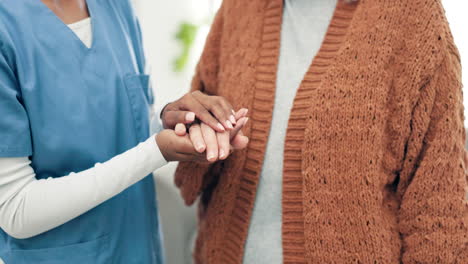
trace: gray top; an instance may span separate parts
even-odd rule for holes
[[[264,163],[260,177],[259,185],[245,249],[244,264],[260,264],[264,263],[273,264],[283,263],[282,246],[282,185],[284,144],[290,113],[297,90],[313,59],[319,50],[325,36],[338,0],[285,0],[283,15],[280,52],[276,88],[275,103],[269,138],[266,150]]]

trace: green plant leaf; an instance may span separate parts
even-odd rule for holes
[[[194,43],[199,27],[200,26],[187,22],[183,22],[180,26],[178,31],[175,37],[182,47],[181,54],[175,59],[174,64],[174,69],[177,73],[183,71],[188,62],[190,51]]]

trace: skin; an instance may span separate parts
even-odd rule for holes
[[[246,110],[241,110],[236,113],[230,103],[222,97],[216,96],[209,96],[197,91],[187,94],[178,100],[172,103],[167,105],[162,113],[163,126],[167,129],[157,135],[156,140],[164,157],[169,161],[192,161],[213,162],[226,159],[233,150],[246,148],[248,142],[248,138],[242,135],[241,130],[248,121]],[[86,0],[40,0],[66,24],[71,24],[82,20],[90,16],[87,6]],[[188,130],[188,135],[186,125],[191,125]]]
[[[245,126],[249,119],[247,117],[248,109],[240,109],[235,115],[236,120],[238,120],[234,130],[227,132],[217,132],[213,129],[204,123],[198,124],[192,124],[189,129],[189,137],[198,153],[202,153],[206,151],[207,159],[210,162],[214,162],[218,160],[223,160],[227,158],[233,149],[243,149],[248,145],[249,139],[243,135],[241,129]],[[179,123],[175,130],[175,133],[180,136],[186,136],[186,126]]]
[[[190,140],[198,153],[206,152],[206,159],[210,162],[227,159],[232,149],[242,149],[246,147],[249,141],[238,128],[235,133],[231,133],[233,129],[228,124],[233,124],[237,128],[237,123],[242,120],[240,124],[241,129],[247,123],[248,119],[241,119],[247,117],[248,109],[242,109],[237,112],[234,111],[230,103],[224,97],[206,95],[198,91],[187,94],[178,100],[167,105],[162,111],[161,116],[164,128],[174,129],[176,134],[182,137],[186,136],[188,131]],[[225,124],[223,129],[221,124]]]
[[[241,129],[242,129],[248,120],[248,118],[244,117],[238,120],[237,121],[237,125],[231,131],[221,132],[216,132],[205,123],[192,125],[190,134],[185,131],[182,133],[178,134],[173,130],[166,129],[157,135],[156,139],[157,143],[160,148],[162,153],[166,160],[171,161],[196,161],[202,163],[212,163],[227,158],[232,151],[245,148],[248,143],[248,138],[242,135]],[[195,150],[193,142],[198,140],[207,145],[203,149],[199,149]],[[218,151],[221,151],[219,147],[222,147],[225,154],[223,158],[219,157]],[[225,146],[219,146],[217,141],[224,142]],[[226,139],[219,140],[221,139],[218,137],[226,137]],[[204,154],[205,150],[207,154]]]
[[[51,9],[65,24],[69,24],[77,22],[86,18],[90,16],[87,7],[86,0],[41,0],[45,5]]]
[[[223,132],[227,130],[231,130],[236,123],[235,113],[231,104],[221,96],[210,96],[198,91],[188,93],[178,100],[167,105],[162,112],[162,119],[164,128],[174,129],[174,128],[178,123],[187,124],[192,124],[195,120],[195,116],[210,127],[217,132]]]

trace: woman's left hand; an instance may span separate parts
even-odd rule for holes
[[[172,103],[169,103],[162,111],[161,115],[163,127],[167,129],[174,129],[176,125],[180,123],[185,124],[190,124],[194,122],[196,118],[197,118],[217,132],[222,132],[231,130],[236,123],[235,113],[230,103],[224,98],[220,96],[210,96],[198,91],[188,93],[178,100]]]

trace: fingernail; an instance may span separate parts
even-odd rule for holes
[[[198,144],[196,148],[198,150],[196,151],[203,152],[205,147],[205,146],[201,144]]]
[[[232,108],[231,112],[234,116],[236,113]]]
[[[245,122],[244,123],[245,126],[249,120],[249,118],[246,118]]]
[[[231,129],[233,128],[233,127],[232,123],[228,120],[225,122],[227,127]]]
[[[208,153],[207,158],[209,161],[212,161],[217,158],[215,156],[213,153]]]
[[[246,116],[248,114],[249,110],[248,109],[244,109],[244,116]]]
[[[190,122],[195,120],[195,113],[191,112],[190,112],[186,114],[186,121],[189,121]]]
[[[225,129],[223,125],[219,123],[218,122],[217,126],[221,131],[225,131]]]
[[[232,124],[236,124],[236,120],[234,116],[232,115],[229,117]]]
[[[225,156],[225,154],[224,150],[220,150],[220,157],[222,160]]]

